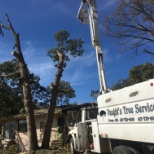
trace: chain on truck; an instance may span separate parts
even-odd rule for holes
[[[154,154],[154,79],[153,79],[118,90],[114,91],[109,90],[106,85],[105,73],[103,63],[103,54],[101,46],[99,33],[98,22],[98,15],[97,11],[96,0],[82,0],[77,16],[83,24],[88,24],[89,22],[90,27],[91,37],[92,43],[96,51],[96,57],[98,66],[98,70],[100,85],[100,94],[97,99],[97,104],[98,106],[97,111],[97,115],[91,117],[91,113],[95,113],[92,111],[96,111],[96,107],[92,107],[88,108],[85,107],[80,109],[80,116],[79,121],[75,123],[73,129],[69,132],[68,137],[68,141],[71,147],[71,154],[79,152],[85,153],[95,153],[128,154]]]

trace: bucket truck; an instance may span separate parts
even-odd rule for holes
[[[111,91],[107,88],[105,74],[103,63],[103,54],[100,41],[98,21],[98,15],[97,11],[96,0],[82,0],[77,16],[83,24],[88,24],[89,22],[91,35],[92,44],[96,51],[96,57],[98,66],[98,70],[100,85],[100,94],[97,99],[97,103],[98,107],[97,112],[97,116],[90,116],[90,113],[96,112],[96,107],[82,108],[78,111],[79,113],[73,129],[68,133],[71,149],[71,153],[75,153],[80,152],[85,153],[94,153],[127,154],[154,154],[154,79],[153,79],[137,84],[114,91]]]

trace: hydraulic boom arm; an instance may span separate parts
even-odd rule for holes
[[[100,93],[106,93],[108,90],[106,84],[105,73],[103,63],[103,54],[100,41],[99,31],[98,20],[98,16],[97,9],[96,0],[82,0],[78,13],[77,17],[79,18],[82,23],[87,24],[88,24],[89,21],[90,26],[90,28],[92,44],[95,48],[96,50],[96,54],[98,69],[100,85]],[[86,7],[87,9],[89,11],[86,11]],[[88,19],[89,17],[89,20]]]

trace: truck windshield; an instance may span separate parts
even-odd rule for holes
[[[88,112],[86,113],[88,113],[87,117],[89,118],[87,119],[96,119],[98,114],[98,109],[96,108],[97,109],[92,109],[88,110]]]

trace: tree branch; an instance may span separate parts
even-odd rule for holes
[[[0,26],[5,29],[10,30],[10,28],[6,26],[1,22],[0,21]]]
[[[144,49],[143,52],[150,54],[154,56],[154,53],[150,51],[149,51],[146,49]]]
[[[5,74],[3,72],[2,76],[1,74],[0,77],[9,77],[17,75],[21,74],[20,73],[20,71],[18,69],[15,73]]]
[[[124,45],[124,49],[127,46],[129,50],[135,50],[135,52],[145,52],[149,54],[154,55],[154,53],[146,49],[148,46],[140,49],[140,47],[149,44],[149,46],[154,42],[154,24],[153,26],[154,20],[154,5],[153,1],[140,1],[128,0],[130,1],[123,0],[119,0],[117,4],[118,4],[117,7],[111,16],[104,19],[103,25],[106,29],[105,34],[111,37],[117,38],[118,45]],[[145,48],[145,50],[143,51],[144,48]]]
[[[7,22],[8,20],[9,29],[7,30],[10,30],[13,34],[14,36],[16,34],[11,23],[9,18],[7,14],[5,14],[6,18]]]

